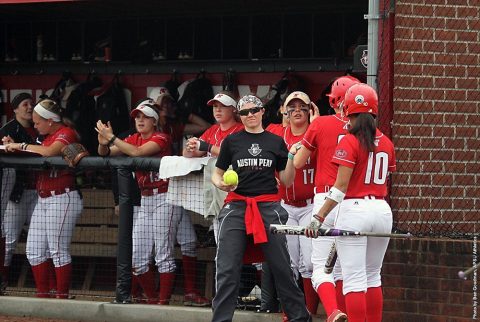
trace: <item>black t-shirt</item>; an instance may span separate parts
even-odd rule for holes
[[[278,192],[277,183],[275,176],[275,171],[281,171],[285,169],[288,159],[288,150],[282,138],[269,132],[265,131],[261,133],[249,133],[244,130],[225,137],[215,166],[226,171],[231,164],[233,169],[237,173],[240,180],[235,192],[245,196],[255,196],[265,194],[275,194]]]

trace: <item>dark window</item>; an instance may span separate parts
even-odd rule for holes
[[[287,58],[305,58],[312,57],[312,15],[308,14],[298,14],[294,15],[286,15],[284,18],[284,43],[282,55]]]
[[[281,16],[277,15],[273,16],[252,16],[252,58],[277,58],[278,54],[281,49],[281,43],[282,21]]]
[[[249,45],[250,41],[249,24],[250,20],[248,16],[224,16],[223,19],[223,59],[245,59],[249,58]]]
[[[221,38],[222,22],[221,17],[206,17],[197,19],[195,26],[195,49],[194,51],[195,59],[221,59],[221,51],[222,45]]]

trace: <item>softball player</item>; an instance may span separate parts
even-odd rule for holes
[[[54,263],[57,287],[56,298],[67,298],[70,284],[72,268],[71,262],[70,247],[71,240],[76,221],[81,213],[83,206],[80,196],[74,185],[75,179],[71,171],[53,169],[39,173],[36,186],[38,195],[38,200],[32,215],[27,239],[26,254],[32,268],[37,290],[37,297],[49,297],[48,257],[51,256]],[[32,145],[25,142],[21,143],[11,143],[6,145],[7,151],[28,150],[46,156],[61,155],[61,151],[64,146],[78,141],[78,134],[71,128],[66,125],[70,123],[62,117],[62,109],[54,100],[46,99],[41,101],[35,106],[32,117],[35,127],[40,135],[45,136],[41,145]]]
[[[226,137],[243,129],[244,125],[237,121],[236,110],[237,101],[233,98],[233,94],[227,91],[223,91],[213,96],[215,97],[206,103],[213,108],[214,117],[217,123],[213,125],[202,134],[200,138],[192,137],[187,141],[183,154],[184,157],[202,157],[207,155],[210,156],[217,157],[219,153],[221,144]],[[216,213],[213,220],[213,227],[215,239],[217,239],[219,226],[217,215]]]
[[[7,168],[4,169],[2,191],[2,240],[0,246],[4,252],[1,258],[3,263],[0,267],[2,274],[2,286],[0,292],[6,287],[8,280],[8,274],[15,248],[24,224],[29,222],[38,198],[35,188],[36,181],[35,177],[23,170],[19,169],[15,170]],[[0,129],[0,134],[3,144],[15,142],[24,142],[30,144],[34,144],[37,134],[33,127],[32,119],[33,107],[33,97],[28,93],[20,93],[13,98],[12,103],[13,111],[15,115],[13,119]]]
[[[275,172],[279,171],[279,179],[288,187],[294,182],[295,171],[292,161],[295,150],[287,157],[288,151],[282,139],[275,135],[265,131],[262,126],[262,118],[264,111],[262,102],[256,96],[246,95],[239,101],[237,107],[245,130],[238,132],[227,137],[222,145],[211,181],[220,189],[229,192],[219,216],[220,225],[216,258],[216,293],[213,303],[213,321],[232,321],[236,303],[243,257],[248,244],[252,242],[249,235],[253,235],[253,242],[261,248],[267,262],[272,270],[281,304],[290,322],[311,320],[303,299],[303,294],[295,282],[287,249],[285,236],[269,234],[266,228],[273,223],[283,224],[288,220],[288,214],[280,203]],[[230,165],[238,173],[239,179],[238,186],[228,186],[223,180],[223,175]]]
[[[133,271],[145,293],[149,304],[168,304],[172,293],[175,276],[174,246],[175,238],[173,226],[178,221],[171,205],[166,202],[166,194],[169,182],[158,178],[158,172],[152,171],[136,171],[135,175],[141,192],[141,205],[133,225],[133,257],[132,261]],[[138,132],[121,141],[113,133],[111,126],[98,121],[96,127],[99,142],[98,153],[102,156],[125,154],[131,156],[163,156],[171,154],[170,136],[156,131],[159,114],[153,105],[144,104],[137,107],[130,114],[135,120],[135,126]],[[160,293],[157,297],[155,289],[154,272],[148,268],[151,251],[155,245],[155,259],[160,275]]]
[[[329,190],[325,202],[305,231],[307,235],[315,237],[319,225],[339,203],[335,227],[339,229],[385,233],[391,232],[393,219],[390,207],[386,201],[388,174],[396,169],[394,147],[391,141],[376,128],[375,118],[378,112],[378,97],[374,89],[365,84],[355,84],[348,89],[345,95],[343,107],[349,120],[349,132],[339,143],[335,150],[332,161],[338,166],[338,173],[334,186]],[[390,238],[354,237],[340,237],[335,240],[344,280],[343,288],[349,322],[367,321],[378,322],[382,320],[383,299],[380,274],[383,260]]]
[[[195,231],[190,217],[186,212],[184,208],[176,205],[172,205],[174,214],[173,218],[179,220],[173,226],[171,232],[176,236],[176,240],[180,246],[182,257],[182,263],[184,278],[184,305],[202,307],[210,305],[210,301],[201,295],[196,287],[196,268],[197,258],[196,248],[197,240]],[[174,100],[167,90],[157,98],[159,113],[158,127],[160,132],[170,135],[171,138],[183,138],[183,131],[198,131],[197,127],[204,123],[197,125],[192,123],[181,127],[176,126],[171,122],[167,118],[173,108],[172,104]],[[172,144],[172,151],[176,150],[174,141]]]
[[[303,166],[311,156],[316,155],[315,190],[314,207],[312,215],[317,213],[324,203],[326,195],[335,182],[337,167],[330,160],[340,139],[347,133],[347,126],[348,120],[340,113],[346,90],[354,84],[360,83],[359,79],[349,76],[343,76],[338,78],[333,82],[329,96],[330,105],[337,114],[319,117],[311,123],[302,141],[302,147],[295,156],[294,164],[297,168]],[[324,270],[327,257],[334,241],[334,237],[320,237],[312,240],[312,253],[311,260],[313,265],[312,284],[321,300],[329,321],[341,321],[345,319],[345,309],[342,291],[342,278],[339,265],[335,266],[334,274],[326,274]],[[326,218],[324,225],[330,227],[334,226],[337,210],[335,208]]]
[[[292,186],[288,187],[282,184],[278,187],[282,201],[282,206],[288,212],[289,216],[287,223],[289,225],[295,225],[306,226],[310,223],[313,209],[315,164],[315,160],[313,157],[307,160],[302,168],[296,170],[295,180]],[[315,116],[311,107],[312,103],[307,94],[297,91],[291,93],[286,99],[284,104],[289,123],[285,128],[282,124],[270,124],[266,130],[279,136],[282,137],[288,149],[291,149],[294,144],[301,142],[309,125],[309,116]],[[294,271],[302,276],[306,305],[310,313],[315,314],[317,310],[319,299],[317,294],[313,288],[311,280],[312,275],[311,248],[312,243],[310,239],[303,236],[295,236],[289,235],[287,238],[288,250],[290,255],[292,267]]]

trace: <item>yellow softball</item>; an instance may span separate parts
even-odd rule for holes
[[[226,185],[238,185],[238,175],[235,171],[231,170],[227,170],[223,175],[223,180]]]

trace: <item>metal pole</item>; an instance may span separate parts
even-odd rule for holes
[[[377,82],[378,60],[378,21],[380,17],[379,12],[379,0],[369,0],[369,14],[363,17],[368,20],[368,40],[367,44],[368,52],[367,79],[367,83],[374,88],[377,89]]]

